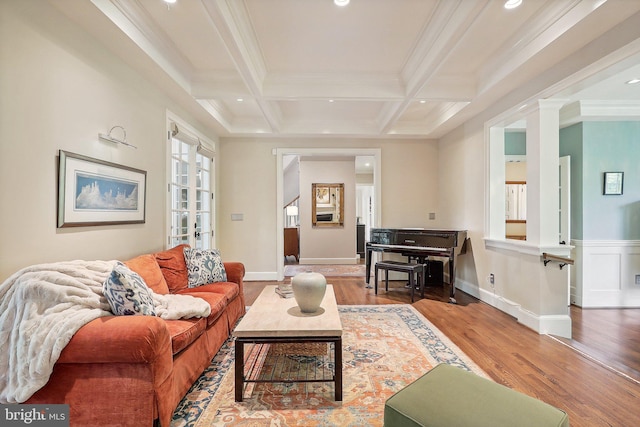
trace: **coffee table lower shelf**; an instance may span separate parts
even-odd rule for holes
[[[334,382],[335,388],[335,401],[342,401],[343,388],[342,377],[342,336],[318,336],[314,337],[235,337],[235,401],[242,403],[245,383],[289,383]],[[303,343],[333,343],[333,350],[329,354],[333,353],[334,368],[331,373],[331,378],[320,377],[319,379],[316,374],[303,378],[299,377],[293,378],[278,378],[271,375],[266,378],[252,373],[254,366],[245,366],[245,344],[301,344]],[[248,368],[247,372],[244,371]]]

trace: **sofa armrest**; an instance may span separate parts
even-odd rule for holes
[[[243,284],[243,280],[245,273],[245,268],[243,263],[237,262],[223,262],[227,276],[227,281],[237,283],[239,287],[239,290],[242,296],[244,293]]]
[[[78,330],[61,353],[58,363],[141,363],[168,362],[170,367],[172,362],[171,343],[169,332],[164,320],[154,316],[106,316],[91,321]]]

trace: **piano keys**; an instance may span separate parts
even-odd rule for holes
[[[366,277],[366,283],[369,284],[371,272],[371,258],[372,252],[381,252],[398,253],[411,259],[415,259],[420,263],[426,263],[430,256],[447,258],[449,262],[449,281],[451,286],[449,302],[456,303],[455,296],[455,263],[457,256],[465,252],[465,243],[467,236],[466,230],[448,230],[404,228],[372,228],[370,241],[365,243]]]

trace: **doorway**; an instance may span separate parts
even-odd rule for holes
[[[372,174],[372,184],[373,200],[380,200],[381,178],[381,149],[362,149],[310,148],[277,148],[275,151],[277,166],[277,214],[276,245],[277,255],[276,259],[277,267],[277,280],[284,280],[284,227],[285,223],[284,212],[284,203],[285,185],[283,160],[286,155],[303,156],[307,157],[320,156],[325,157],[329,156],[336,157],[342,156],[349,157],[367,157],[371,158]],[[375,227],[380,225],[380,217],[379,210],[374,203],[372,207],[372,221],[369,227]]]

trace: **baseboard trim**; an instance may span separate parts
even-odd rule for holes
[[[349,265],[358,263],[358,257],[348,258],[302,258],[302,256],[299,260],[299,264],[318,264],[322,265],[326,264],[330,264]]]
[[[571,338],[571,319],[569,314],[563,315],[545,315],[541,316],[525,309],[519,304],[465,281],[457,280],[457,288],[473,296],[507,314],[515,318],[520,323],[541,334],[555,335],[566,338]]]
[[[246,272],[243,281],[277,281],[278,279],[277,272]]]

